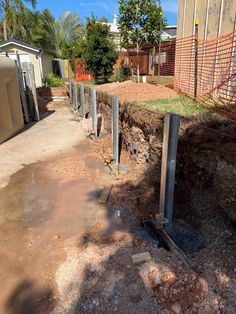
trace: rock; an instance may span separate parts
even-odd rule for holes
[[[221,272],[217,273],[216,274],[216,278],[221,285],[226,285],[228,284],[230,280],[228,276]]]
[[[155,283],[157,286],[161,285],[162,281],[161,283],[161,280],[159,276],[155,279]]]
[[[144,263],[150,261],[151,259],[150,253],[148,252],[144,252],[136,254],[135,254],[131,256],[132,258],[132,260],[135,265],[138,264]]]
[[[175,314],[176,313],[178,314],[181,313],[182,309],[180,304],[178,303],[176,303],[171,306],[173,307],[171,307]]]
[[[97,283],[98,285],[99,277],[94,277],[96,278],[93,278],[91,283],[92,287],[96,287]]]
[[[96,299],[93,299],[93,303],[96,307],[97,306],[99,305],[99,301],[98,298],[94,298]]]
[[[60,235],[57,234],[53,236],[53,240],[59,240],[60,239]]]

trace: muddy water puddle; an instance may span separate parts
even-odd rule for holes
[[[107,217],[106,209],[97,203],[97,193],[101,185],[110,181],[111,177],[103,172],[103,164],[97,160],[97,155],[90,155],[88,145],[81,145],[71,152],[45,162],[30,165],[11,176],[9,184],[0,191],[0,307],[3,313],[21,313],[21,306],[40,307],[40,311],[44,311],[44,300],[53,303],[53,297],[50,292],[55,289],[54,282],[54,275],[60,264],[66,257],[63,248],[65,240],[88,231],[95,224],[100,221],[106,221]],[[44,296],[44,291],[50,298]],[[26,301],[21,301],[26,295]],[[16,306],[16,310],[12,306]]]

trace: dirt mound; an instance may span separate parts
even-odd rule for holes
[[[96,87],[98,91],[106,92],[111,95],[119,96],[121,102],[129,101],[130,102],[150,100],[175,97],[178,95],[173,89],[160,85],[154,85],[147,83],[142,83],[138,84],[131,81],[126,81],[121,83],[117,82],[105,84]]]

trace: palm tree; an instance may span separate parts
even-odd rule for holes
[[[75,14],[70,11],[65,11],[57,22],[55,20],[48,10],[45,10],[40,17],[43,25],[41,27],[50,39],[48,39],[48,42],[54,43],[55,47],[55,53],[60,56],[62,51],[63,47],[72,45],[75,42],[79,42],[83,37],[83,30],[82,21],[79,15]],[[43,42],[43,37],[41,39]]]
[[[0,0],[0,13],[2,14],[3,18],[2,26],[3,30],[3,39],[6,40],[8,39],[8,33],[9,29],[11,30],[13,34],[15,33],[17,26],[17,21],[16,17],[18,13],[24,10],[25,6],[24,7],[24,2],[29,2],[32,6],[34,8],[36,4],[36,0],[23,0],[25,1],[19,0]]]
[[[70,11],[65,11],[57,22],[56,29],[57,27],[57,32],[58,40],[62,40],[63,41],[68,45],[69,45],[78,40],[81,40],[83,35],[82,29],[82,21],[79,15],[75,14]]]

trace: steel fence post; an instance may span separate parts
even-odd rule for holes
[[[85,101],[84,88],[84,84],[80,84],[80,104],[82,112],[82,115],[84,119],[86,114],[85,111]]]
[[[92,127],[95,134],[96,139],[97,137],[97,111],[96,94],[96,90],[97,89],[93,88],[91,90],[91,94],[92,110]]]
[[[194,74],[194,98],[196,101],[198,90],[198,43],[199,45],[198,36],[198,28],[199,22],[197,19],[195,22],[195,56],[194,61],[195,65]]]
[[[172,227],[173,206],[174,196],[175,178],[176,166],[176,161],[178,140],[179,134],[180,116],[175,114],[166,114],[165,118],[164,129],[163,143],[162,156],[161,181],[160,194],[160,205],[159,203],[160,215],[167,219],[167,224],[165,228],[168,232]]]
[[[112,96],[112,154],[115,161],[115,163],[118,167],[119,161],[119,100],[118,96]]]
[[[69,84],[69,94],[70,104],[72,104],[72,82],[70,79]]]
[[[73,100],[74,110],[77,111],[78,111],[78,95],[77,86],[77,82],[75,82],[73,83],[74,91],[74,96]]]

